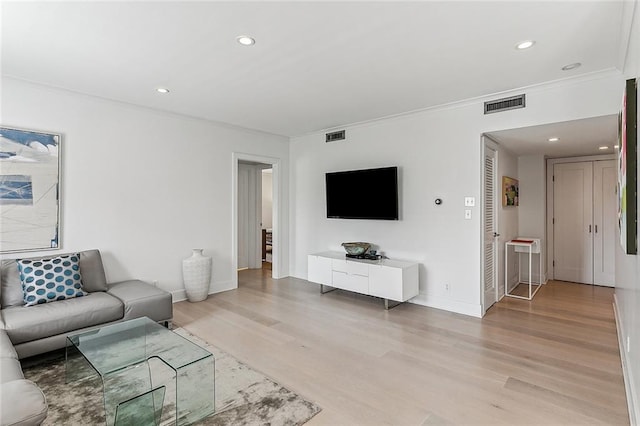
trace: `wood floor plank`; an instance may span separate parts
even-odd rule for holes
[[[613,289],[554,281],[544,285],[532,301],[505,298],[491,308],[483,320],[411,304],[403,304],[386,312],[380,299],[339,291],[321,295],[317,285],[295,278],[272,280],[268,271],[247,270],[239,272],[239,289],[210,296],[206,301],[195,303],[181,302],[174,305],[174,323],[226,351],[324,408],[309,424],[313,425],[562,424],[629,424],[612,303]]]
[[[577,398],[558,392],[553,391],[540,386],[529,383],[513,378],[509,378],[504,388],[517,392],[528,394],[531,399],[538,401],[543,401],[566,408],[573,410],[578,414],[586,415],[593,418],[609,424],[621,424],[628,420],[628,417],[619,412],[600,406],[596,406],[582,399]]]

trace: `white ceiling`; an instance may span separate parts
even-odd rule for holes
[[[600,117],[562,122],[550,124],[520,128],[488,133],[488,136],[518,156],[527,155],[544,155],[550,158],[596,155],[617,153],[614,147],[617,143],[618,115],[609,115]],[[557,137],[559,141],[551,142],[547,139]],[[599,150],[600,146],[607,146],[607,150]]]
[[[621,66],[627,37],[622,20],[622,1],[510,1],[338,2],[14,2],[2,1],[2,74],[93,95],[283,135],[294,136],[544,82]],[[256,38],[254,47],[240,46],[234,39],[243,33]],[[525,39],[537,40],[533,49],[517,51],[514,44]],[[561,71],[561,66],[578,61],[584,66],[572,71]],[[157,86],[167,86],[172,92],[164,96],[155,92]]]

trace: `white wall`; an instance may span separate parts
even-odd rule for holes
[[[522,237],[541,238],[541,247],[546,248],[546,161],[543,155],[518,156],[518,167],[520,191],[520,204],[518,208],[519,221],[518,226],[518,234]],[[532,280],[540,283],[540,261],[543,261],[543,272],[542,283],[546,277],[546,268],[545,254],[532,256]],[[528,280],[528,256],[523,256],[521,279]]]
[[[499,145],[498,152],[498,174],[497,179],[500,197],[498,203],[498,225],[500,237],[498,239],[498,280],[499,298],[503,297],[505,293],[504,282],[505,284],[505,243],[510,240],[518,237],[519,219],[519,207],[507,206],[502,206],[502,177],[507,176],[519,180],[518,161],[514,154]],[[510,289],[517,284],[518,278],[517,273],[518,257],[514,254],[510,252],[509,259],[509,277],[508,281]]]
[[[205,254],[213,257],[212,292],[230,288],[236,273],[232,265],[232,151],[280,158],[284,177],[288,175],[288,138],[281,137],[105,100],[5,78],[2,82],[2,124],[22,128],[54,131],[62,134],[62,252],[98,248],[102,251],[108,280],[117,281],[132,278],[158,281],[160,287],[177,293],[182,298],[181,260],[189,256],[192,248],[205,248]],[[287,234],[288,191],[286,177],[283,184],[281,202],[283,240],[281,272],[288,273]]]
[[[617,113],[622,79],[619,73],[608,73],[502,94],[491,99],[527,92],[527,108],[483,116],[482,99],[470,101],[392,118],[346,127],[346,141],[326,144],[322,133],[291,138],[291,255],[292,275],[305,279],[307,254],[330,249],[339,250],[341,241],[368,241],[375,244],[390,257],[420,261],[420,294],[414,301],[431,306],[478,316],[481,315],[480,284],[481,135],[487,132]],[[400,221],[372,221],[327,219],[325,211],[324,174],[331,171],[393,165],[400,166]],[[478,200],[471,220],[464,220],[464,196],[474,196]],[[445,200],[441,206],[434,205],[435,197]]]
[[[631,418],[631,424],[638,424],[640,420],[640,255],[627,255],[623,253],[619,243],[616,243],[616,285],[615,294],[623,362],[625,369],[625,383],[627,387]],[[640,79],[640,4],[637,2],[624,5],[630,7],[635,4],[631,37],[631,41],[624,70],[626,78],[633,78]],[[619,103],[621,103],[622,86],[618,92]],[[638,157],[638,170],[640,170],[640,157]],[[640,123],[640,113],[637,121]],[[638,207],[640,212],[640,201]]]

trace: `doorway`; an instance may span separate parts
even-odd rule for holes
[[[554,242],[553,213],[553,166],[550,161],[560,162],[567,158],[581,158],[590,161],[615,158],[617,135],[617,115],[611,115],[496,131],[483,134],[480,173],[484,173],[486,164],[485,145],[487,138],[495,143],[499,160],[496,175],[498,186],[504,176],[519,180],[519,206],[504,205],[498,200],[494,213],[498,222],[497,232],[502,235],[497,239],[496,261],[497,265],[498,299],[502,298],[506,280],[510,285],[523,279],[517,274],[518,264],[508,268],[517,272],[508,277],[504,277],[504,242],[517,238],[540,238],[545,255],[543,259],[532,258],[532,269],[537,272],[542,261],[542,277],[532,273],[532,281],[542,283],[554,278],[553,269]],[[595,234],[595,223],[592,221],[593,246],[602,248],[600,252],[591,256],[593,263],[601,261],[601,265],[591,269],[595,277],[597,269],[611,283],[615,282],[612,269],[608,266],[613,258],[615,246],[610,244],[615,232],[615,221],[604,220],[598,224],[598,234]],[[491,302],[484,290],[492,292],[484,275],[488,269],[485,265],[488,258],[486,244],[490,240],[484,219],[481,225],[481,262],[482,268],[480,300],[485,313]],[[593,214],[609,215],[616,204],[615,200],[607,201],[613,194],[604,191],[601,209],[591,210]],[[606,167],[601,171],[604,182],[609,182],[615,174]],[[482,177],[483,210],[487,208],[485,201],[487,188]],[[582,207],[570,209],[572,215],[582,215]],[[527,262],[523,260],[522,271],[527,269]]]
[[[270,170],[270,194],[269,201],[271,205],[270,217],[271,223],[269,228],[271,251],[269,255],[272,278],[278,278],[280,271],[281,249],[279,244],[280,238],[279,229],[280,207],[279,178],[280,166],[279,159],[275,158],[239,153],[232,153],[232,250],[231,257],[234,271],[241,269],[261,269],[263,265],[263,200],[262,192],[263,170]],[[233,276],[234,285],[237,289],[238,278],[236,272]]]
[[[550,237],[551,277],[558,280],[613,287],[615,283],[615,262],[614,258],[615,244],[616,208],[616,160],[606,157],[581,158],[549,160],[549,167],[552,171],[551,184],[548,196],[550,208],[552,231]]]

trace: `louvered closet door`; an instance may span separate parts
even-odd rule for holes
[[[484,280],[483,285],[484,291],[483,302],[483,308],[485,313],[497,300],[497,241],[496,203],[498,198],[496,194],[496,151],[485,145],[484,170],[484,206],[483,213],[484,247],[483,251],[484,259]]]

